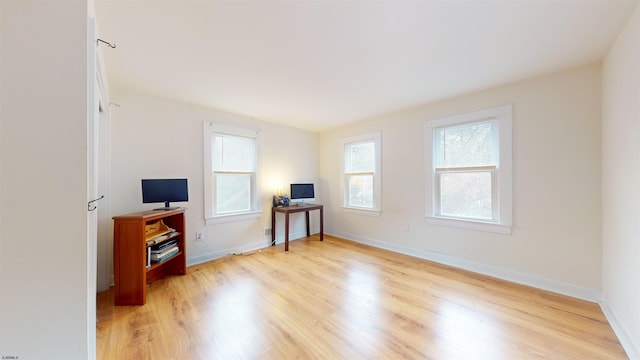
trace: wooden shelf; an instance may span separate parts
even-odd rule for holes
[[[146,303],[146,284],[171,275],[186,275],[185,221],[184,216],[185,208],[179,208],[174,210],[158,210],[146,211],[124,215],[114,217],[114,257],[115,305],[142,305]],[[160,221],[177,232],[172,236],[159,242],[160,243],[176,238],[179,250],[177,254],[162,262],[152,264],[147,269],[147,248],[154,245],[147,245],[145,230],[148,225],[155,224]]]

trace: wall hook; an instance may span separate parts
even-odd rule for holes
[[[110,47],[115,49],[116,47],[116,45],[114,44],[112,44],[108,42],[98,38],[96,41],[97,47],[100,43],[101,42],[109,46]]]
[[[104,198],[104,195],[103,195],[98,198],[90,201],[88,203],[88,211],[92,211],[96,210],[97,206],[96,206],[92,204]]]

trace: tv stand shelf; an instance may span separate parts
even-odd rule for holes
[[[114,280],[115,284],[114,293],[115,305],[144,305],[146,301],[146,284],[171,275],[186,275],[185,221],[184,216],[185,208],[179,208],[174,210],[151,210],[113,217],[114,223]],[[147,225],[154,224],[160,221],[175,230],[174,234],[158,243],[165,242],[176,238],[179,252],[162,262],[154,263],[147,269],[147,248],[155,244],[147,244],[148,239],[145,230]]]

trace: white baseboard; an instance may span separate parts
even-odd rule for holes
[[[536,276],[529,275],[503,268],[471,261],[433,252],[407,247],[402,245],[385,242],[353,234],[343,233],[336,233],[331,235],[376,247],[443,264],[512,282],[577,298],[596,303],[600,302],[600,291],[595,289],[591,289],[569,284],[554,280]]]
[[[187,266],[197,265],[203,263],[224,257],[229,255],[240,254],[261,249],[268,247],[270,244],[270,240],[264,240],[266,241],[261,241],[242,245],[235,247],[220,250],[211,252],[201,255],[193,257],[187,259]]]
[[[612,328],[619,341],[626,352],[629,359],[636,360],[640,359],[640,343],[634,341],[632,336],[629,335],[629,333],[623,325],[619,322],[618,318],[608,305],[605,297],[603,296],[600,306],[604,314]]]
[[[294,240],[307,237],[306,236],[306,229],[304,230],[294,231],[289,233],[289,238],[290,240]],[[284,241],[284,233],[280,232],[276,232],[276,243],[283,243]],[[310,229],[310,233],[312,236],[315,234],[319,233],[319,227],[317,228],[311,227]],[[269,239],[270,241],[270,236]]]
[[[245,253],[262,249],[269,247],[271,244],[271,236],[264,236],[264,240],[234,247],[211,252],[201,255],[193,257],[187,259],[187,266],[195,265],[221,258],[229,255]],[[306,233],[304,230],[299,232],[292,232],[289,234],[290,242],[302,238],[306,238]],[[284,234],[283,236],[276,237],[276,244],[280,244],[284,243]],[[312,234],[314,233],[312,228]]]

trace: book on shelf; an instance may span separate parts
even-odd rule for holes
[[[170,249],[170,250],[163,254],[151,254],[150,258],[151,262],[152,262],[156,263],[165,261],[179,253],[179,249],[176,245],[176,247]]]
[[[152,252],[152,253],[156,253],[161,252],[176,245],[177,245],[178,241],[177,239],[171,239],[171,240],[155,245],[150,247]]]
[[[151,246],[162,243],[164,241],[173,237],[179,233],[174,230],[175,229],[171,229],[172,231],[168,233],[152,238],[146,241],[146,246]]]
[[[179,248],[176,244],[175,246],[168,248],[164,249],[161,251],[151,251],[151,255],[152,259],[162,257],[168,254],[179,250]]]

